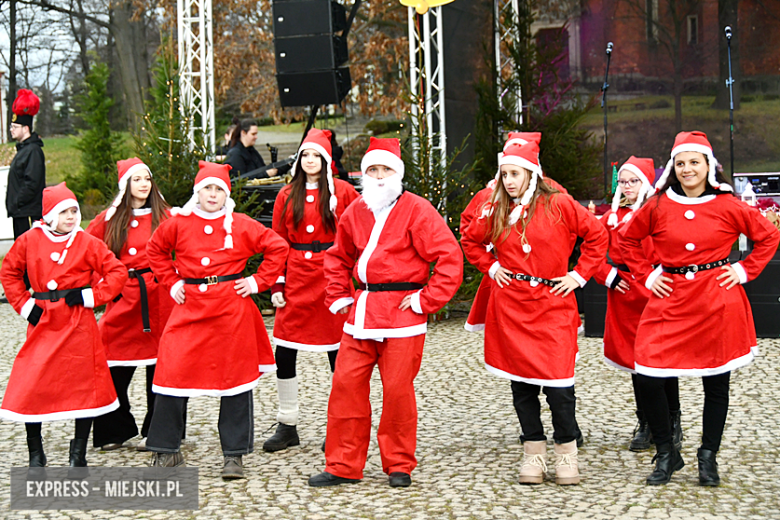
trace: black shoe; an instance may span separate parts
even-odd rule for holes
[[[410,474],[401,472],[393,472],[389,474],[389,483],[390,487],[408,487],[412,485],[412,480]]]
[[[699,477],[699,484],[702,486],[719,486],[720,482],[720,478],[718,472],[718,464],[716,460],[716,452],[707,449],[699,448],[697,453]]]
[[[267,452],[274,452],[286,449],[291,446],[297,446],[301,444],[297,432],[297,427],[280,423],[279,422],[275,433],[263,443],[263,450]]]
[[[355,483],[360,481],[360,479],[352,479],[340,477],[327,472],[323,472],[308,479],[308,486],[315,487],[336,486],[341,484],[350,483]]]
[[[634,430],[632,439],[629,446],[630,451],[638,452],[650,449],[653,444],[652,432],[650,431],[648,422],[646,421],[642,412],[637,411],[638,422]]]
[[[27,442],[29,454],[29,467],[45,467],[47,463],[47,459],[43,449],[42,438],[43,437],[39,436],[34,438],[27,438]]]
[[[9,302],[7,298],[4,294],[3,296],[0,296],[0,304],[8,304]]]
[[[682,447],[683,435],[681,424],[681,413],[678,409],[678,411],[670,413],[670,422],[672,434],[672,442],[677,450],[680,451]]]
[[[74,439],[70,441],[69,464],[70,467],[87,467],[86,453],[87,449],[87,439]]]
[[[670,443],[669,444],[657,445],[657,452],[653,459],[656,465],[654,470],[646,480],[647,485],[662,485],[668,483],[671,479],[673,473],[684,467],[684,462],[678,450]]]
[[[322,452],[324,453],[326,449],[326,438],[325,438],[322,443],[321,448]]]

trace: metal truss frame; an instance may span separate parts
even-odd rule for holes
[[[519,41],[516,27],[518,16],[518,0],[494,0],[494,40],[498,101],[500,107],[505,108],[505,99],[508,95],[514,104],[516,122],[523,124],[522,99],[522,93],[519,85],[515,86],[507,86],[506,78],[510,77],[513,72],[513,62],[507,48],[507,44]],[[512,23],[509,29],[501,22],[511,16]]]

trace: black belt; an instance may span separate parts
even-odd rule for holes
[[[663,272],[674,274],[680,274],[695,273],[699,271],[703,271],[717,268],[726,265],[730,263],[728,258],[718,261],[700,265],[692,264],[686,266],[673,268],[664,266],[662,267]]]
[[[623,264],[616,264],[612,266],[620,271],[626,272],[630,272],[630,271],[627,265]]]
[[[33,298],[37,300],[47,300],[55,302],[66,297],[70,292],[80,291],[89,287],[78,288],[52,291],[42,292],[33,292]]]
[[[366,291],[380,292],[395,291],[405,291],[418,290],[424,288],[423,284],[408,282],[402,282],[398,283],[384,283],[360,284],[360,289]]]
[[[318,241],[315,241],[311,243],[290,243],[290,247],[295,250],[304,251],[311,251],[316,253],[324,251],[328,249],[335,244],[332,242],[327,242],[323,243]]]
[[[512,274],[508,276],[513,279],[530,282],[536,282],[541,283],[550,287],[555,287],[559,283],[551,280],[533,276],[522,274]]]
[[[142,275],[143,274],[152,272],[151,268],[144,268],[140,269],[129,269],[128,272],[129,278],[135,278],[138,280],[140,292],[143,332],[151,332],[149,317],[147,291],[145,281]]]
[[[222,276],[210,276],[203,278],[186,278],[183,280],[185,284],[194,285],[206,284],[207,285],[216,285],[217,283],[235,280],[239,279],[243,277],[242,273],[233,274]]]

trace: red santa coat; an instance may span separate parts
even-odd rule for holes
[[[340,220],[335,245],[326,252],[324,268],[328,282],[325,303],[333,313],[354,302],[343,331],[357,339],[403,338],[424,334],[427,330],[427,315],[439,311],[455,294],[462,280],[463,266],[462,256],[456,240],[441,216],[427,200],[405,191],[395,203],[375,213],[370,210],[360,198],[348,207]],[[388,291],[378,292],[359,290],[352,299],[352,275],[363,284],[408,282],[428,285],[417,291]],[[404,312],[398,308],[406,294],[412,294],[412,308]],[[429,280],[430,265],[433,261],[437,263]]]
[[[671,296],[663,298],[651,296],[640,320],[635,347],[635,370],[641,374],[660,377],[717,375],[751,363],[757,342],[750,304],[742,287],[738,285],[727,291],[716,278],[725,271],[717,268],[695,273],[692,279],[680,274],[662,274],[673,279]],[[688,198],[670,190],[648,201],[620,231],[623,258],[639,282],[649,289],[662,272],[660,267],[654,270],[644,252],[641,241],[650,235],[662,266],[680,267],[692,264],[701,265],[727,258],[734,243],[742,232],[756,243],[747,259],[732,265],[743,283],[756,278],[773,256],[780,241],[780,233],[760,212],[729,194]]]
[[[574,367],[577,354],[577,338],[578,318],[576,298],[571,294],[564,298],[552,295],[549,286],[515,280],[503,288],[494,287],[490,297],[485,326],[485,362],[488,370],[502,377],[532,384],[554,387],[567,387],[574,385]],[[582,237],[581,255],[575,270],[568,273],[582,285],[594,274],[606,253],[608,237],[602,225],[576,201],[568,196],[556,194],[551,196],[551,207],[549,212],[544,207],[546,196],[540,196],[535,210],[526,228],[526,239],[531,248],[529,254],[523,251],[520,234],[515,226],[494,248],[498,261],[484,246],[491,241],[488,234],[492,217],[477,218],[467,229],[461,241],[467,259],[485,274],[492,275],[499,265],[515,273],[550,279],[566,275],[568,270],[568,260],[573,248],[572,234]]]
[[[23,275],[26,270],[34,292],[46,292],[56,283],[56,290],[76,289],[89,285],[95,272],[103,279],[91,287],[93,306],[103,305],[118,295],[127,279],[127,271],[101,240],[78,231],[62,265],[56,262],[64,248],[69,235],[57,236],[43,228],[37,227],[18,237],[3,261],[0,276],[9,302],[17,312],[27,317],[36,304],[44,310],[36,327],[28,324],[27,339],[16,356],[0,409],[0,417],[21,422],[35,422],[100,416],[119,407],[93,310],[82,305],[68,306],[63,297],[56,302],[33,299],[25,287]]]
[[[284,284],[285,306],[276,310],[273,337],[274,343],[291,349],[314,351],[338,350],[346,315],[330,313],[325,303],[325,293],[326,283],[323,264],[325,252],[299,251],[291,247],[288,254],[284,275],[276,282]],[[283,209],[292,189],[288,185],[281,190],[274,205],[273,230],[289,243],[311,244],[315,241],[322,243],[334,242],[336,233],[325,228],[320,213],[319,189],[315,186],[310,189],[307,183],[303,218],[298,227],[294,225],[292,202],[283,214]],[[338,201],[335,213],[338,220],[346,209],[359,195],[352,185],[339,179],[334,179],[335,190]]]
[[[109,302],[98,324],[103,344],[106,348],[109,366],[141,366],[155,364],[160,337],[174,303],[167,293],[159,284],[151,271],[141,275],[145,282],[148,306],[150,332],[143,332],[140,285],[137,278],[129,278],[122,291],[122,298],[115,302]],[[129,224],[126,241],[120,252],[119,260],[129,269],[140,270],[150,267],[146,253],[146,246],[152,234],[152,218],[151,209],[133,209],[133,218]],[[97,238],[105,241],[105,233],[107,225],[105,221],[106,210],[102,212],[91,222],[86,231]]]
[[[255,254],[264,254],[264,259],[257,273],[249,278],[259,292],[268,289],[282,272],[288,246],[276,233],[243,214],[235,213],[232,225],[233,249],[224,249],[225,232],[223,226],[225,211],[208,213],[196,208],[190,216],[177,216],[162,223],[154,233],[147,247],[147,255],[154,274],[171,296],[183,285],[185,289],[185,304],[174,306],[160,340],[153,389],[156,393],[175,396],[229,396],[248,391],[256,386],[261,373],[276,369],[273,354],[262,317],[252,299],[239,297],[234,288],[235,281],[220,282],[214,285],[184,285],[183,279],[230,275],[242,272],[248,259]],[[171,260],[171,253],[175,251],[177,259]]]
[[[637,329],[641,316],[651,293],[628,272],[619,270],[613,265],[607,264],[606,258],[594,276],[594,280],[603,285],[610,287],[617,275],[629,285],[629,290],[624,294],[612,289],[607,292],[607,309],[603,342],[604,362],[617,368],[634,373],[634,347]],[[621,238],[618,232],[633,215],[630,208],[622,207],[617,210],[618,226],[614,228],[606,223],[613,211],[608,211],[600,220],[609,234],[609,255],[615,265],[625,265],[620,247]],[[648,237],[642,243],[645,256],[654,266],[660,262],[654,252],[652,239]]]

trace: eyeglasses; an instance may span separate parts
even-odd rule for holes
[[[622,187],[629,187],[627,186],[633,187],[640,183],[641,181],[640,179],[635,177],[627,180],[618,180],[618,184]]]

